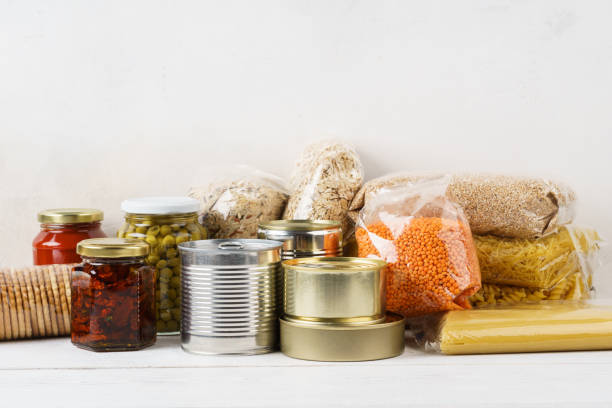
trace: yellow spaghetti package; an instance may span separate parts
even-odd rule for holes
[[[590,350],[601,350],[612,349],[612,304],[599,302],[570,301],[566,302],[554,302],[506,307],[452,311],[409,321],[409,333],[415,342],[429,351],[439,352],[443,354],[480,354]]]
[[[487,284],[506,285],[537,289],[552,290],[570,276],[578,274],[582,277],[586,287],[590,283],[601,239],[595,230],[566,225],[554,232],[537,239],[504,238],[488,235],[481,236],[475,235],[474,240],[481,270],[482,281]],[[534,294],[539,291],[525,291]],[[535,296],[545,295],[541,293]]]

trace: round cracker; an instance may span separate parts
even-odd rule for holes
[[[20,326],[19,321],[17,314],[17,307],[14,289],[10,275],[10,270],[5,270],[4,277],[4,281],[6,286],[6,290],[8,294],[9,304],[9,309],[13,339],[20,339],[20,332],[22,330],[25,331],[22,325],[20,331]]]
[[[55,313],[56,320],[58,328],[58,335],[65,335],[67,332],[64,323],[60,295],[55,274],[55,268],[51,264],[47,270],[47,274],[50,284],[53,296],[53,309]]]
[[[31,279],[31,268],[26,268],[21,271],[22,275],[21,277],[23,280],[24,286],[27,292],[28,301],[29,305],[30,319],[33,337],[39,337],[40,333],[38,325],[37,312],[34,291]]]
[[[32,324],[30,314],[30,306],[28,293],[24,278],[23,277],[23,270],[19,269],[14,271],[13,279],[18,282],[21,295],[23,311],[25,327],[25,338],[31,338],[33,333]]]
[[[72,298],[71,293],[72,295],[72,287],[71,283],[72,277],[72,269],[66,270],[68,269],[64,269],[63,274],[65,285],[66,286],[68,301],[68,303],[71,307],[71,302]]]
[[[5,322],[5,312],[8,314],[7,306],[4,306],[3,296],[4,288],[2,281],[0,281],[0,340],[6,340],[10,339],[10,335],[11,329],[6,329]],[[0,269],[0,275],[4,274],[3,273],[3,269]]]
[[[51,319],[47,290],[44,277],[43,268],[40,267],[35,269],[38,282],[38,285],[40,289],[41,302],[43,313],[44,322],[47,336],[57,335],[57,325],[54,332],[53,327],[53,319]]]
[[[55,265],[54,267],[57,284],[59,289],[61,310],[65,329],[66,329],[66,334],[70,334],[71,321],[70,314],[70,310],[67,299],[65,287],[62,275],[62,271],[63,269],[61,265]]]
[[[18,322],[19,334],[19,338],[26,338],[27,333],[25,321],[25,316],[23,303],[23,299],[21,293],[21,287],[15,273],[15,269],[11,268],[8,275],[11,281],[11,284],[15,298],[15,306],[17,314]]]
[[[29,270],[29,276],[32,283],[34,294],[36,308],[36,312],[39,334],[42,337],[46,336],[51,333],[51,329],[46,327],[45,315],[44,310],[42,299],[42,292],[38,277],[38,267],[34,267]]]
[[[46,290],[47,302],[47,307],[49,315],[49,319],[53,335],[58,337],[59,333],[55,309],[55,302],[49,276],[50,274],[50,267],[47,265],[41,268],[41,274],[44,284]]]

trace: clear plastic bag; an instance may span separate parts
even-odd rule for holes
[[[446,193],[447,197],[462,207],[469,222],[473,233],[482,235],[489,234],[499,236],[519,238],[537,238],[555,230],[560,226],[570,223],[574,218],[575,193],[567,186],[546,179],[499,175],[475,174],[459,174],[451,176]],[[352,211],[360,210],[378,191],[399,186],[409,186],[422,180],[435,179],[443,176],[436,174],[396,173],[366,182],[356,195],[350,207]]]
[[[508,285],[501,285],[497,284],[483,283],[481,289],[475,294],[470,297],[470,302],[474,308],[488,307],[498,305],[512,305],[528,303],[535,303],[543,301],[568,300],[581,300],[590,298],[593,292],[592,283],[591,279],[579,271],[558,281],[553,287],[546,289]]]
[[[231,174],[223,180],[211,183],[204,187],[195,187],[190,189],[188,195],[199,200],[201,204],[201,212],[200,221],[206,228],[209,233],[209,238],[256,238],[259,223],[280,219],[288,199],[288,192],[282,180],[277,177],[246,166],[238,166]]]
[[[17,269],[13,268],[0,268],[0,340],[9,340],[44,337],[70,336],[70,327],[71,295],[70,280],[72,265],[48,265]]]
[[[517,286],[521,287],[548,290],[552,289],[565,279],[574,275],[585,282],[584,287],[592,280],[593,271],[598,264],[598,255],[601,239],[595,230],[568,225],[537,239],[504,238],[487,235],[483,236],[474,236],[481,271],[482,281],[488,284]]]
[[[588,301],[562,301],[507,307],[509,306],[459,311],[453,311],[408,320],[408,338],[416,345],[426,350],[446,354],[476,354],[597,350],[612,349],[612,306],[609,301],[600,302]]]
[[[343,233],[347,238],[352,232],[352,222],[347,216],[350,203],[363,182],[363,169],[359,157],[353,148],[343,143],[335,142],[320,142],[308,146],[297,163],[291,178],[291,188],[292,192],[282,219],[332,220],[342,222]]]
[[[359,257],[376,257],[388,262],[386,282],[386,300],[387,310],[401,314],[407,317],[442,311],[470,308],[468,298],[480,289],[480,271],[470,228],[460,207],[448,199],[445,195],[448,179],[438,179],[416,183],[410,187],[387,189],[368,201],[360,213],[356,236]]]

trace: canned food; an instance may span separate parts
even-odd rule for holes
[[[278,344],[278,330],[277,295],[280,279],[281,242],[253,239],[217,239],[215,240],[194,241],[178,244],[182,262],[182,312],[181,329],[182,348],[189,352],[201,354],[258,354],[272,351]]]
[[[307,360],[324,361],[361,361],[382,359],[398,356],[404,351],[404,335],[405,321],[401,316],[387,312],[385,320],[378,323],[357,326],[337,325],[315,325],[307,322],[289,321],[284,318],[280,320],[281,342],[281,351],[290,357]]]
[[[325,324],[368,324],[383,321],[385,317],[385,262],[380,260],[361,258],[337,257],[324,257],[320,258],[303,258],[284,261],[284,314],[288,321],[304,321]]]
[[[279,241],[283,243],[282,252],[282,260],[306,257],[337,256],[341,256],[343,251],[342,234],[340,222],[321,220],[277,220],[264,223],[259,225],[258,234],[258,238]]]

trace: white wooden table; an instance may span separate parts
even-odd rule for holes
[[[306,406],[363,407],[422,406],[485,407],[536,406],[557,407],[612,406],[612,352],[583,352],[474,356],[450,356],[432,355],[409,349],[400,357],[381,361],[354,363],[323,363],[295,360],[278,353],[256,356],[196,356],[181,351],[177,337],[159,339],[156,345],[143,351],[116,353],[93,353],[73,347],[68,338],[0,343],[0,407],[174,407],[243,406],[266,407]]]

